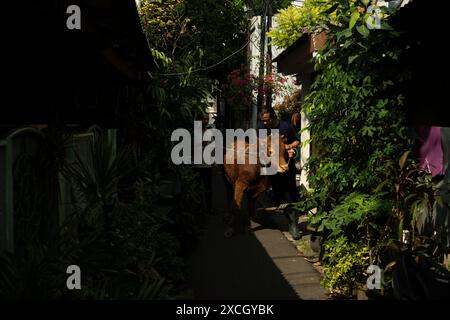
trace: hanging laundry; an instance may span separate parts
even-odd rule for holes
[[[434,177],[439,176],[443,176],[445,173],[444,161],[444,157],[442,143],[441,127],[420,126],[418,129],[419,149],[419,169],[425,171],[429,173]]]

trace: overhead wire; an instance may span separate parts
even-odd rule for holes
[[[249,44],[251,40],[249,39],[242,47],[229,55],[218,62],[206,67],[194,69],[194,70],[184,72],[168,73],[151,73],[149,70],[147,73],[151,78],[153,75],[162,76],[179,76],[189,74],[196,72],[205,71],[212,69],[221,64],[246,48]],[[251,30],[255,22],[254,21],[250,27],[250,31]]]

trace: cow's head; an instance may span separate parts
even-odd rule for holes
[[[283,173],[288,171],[288,154],[286,150],[286,140],[283,135],[275,134],[277,135],[269,135],[267,138],[267,155],[270,157],[271,161],[275,161],[274,165],[277,167],[277,173]],[[279,142],[274,145],[278,147],[276,150],[272,150],[272,140]],[[276,156],[272,157],[272,156],[275,151]]]

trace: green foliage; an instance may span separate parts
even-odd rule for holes
[[[325,240],[323,262],[324,268],[324,277],[322,284],[333,292],[347,296],[351,295],[353,287],[358,283],[364,283],[367,278],[365,272],[368,266],[375,263],[373,254],[384,231],[383,225],[389,215],[392,206],[391,201],[372,195],[357,193],[352,193],[328,213],[320,212],[310,218],[310,224],[318,224],[318,229]]]
[[[387,7],[380,7],[380,26],[375,27],[374,13],[367,12],[368,7],[371,5],[370,1],[352,0],[351,1],[341,0],[332,2],[325,0],[306,0],[303,7],[297,7],[291,6],[282,10],[274,16],[279,24],[269,32],[273,44],[283,48],[288,47],[304,33],[313,33],[322,31],[326,31],[329,36],[349,39],[357,35],[363,38],[368,38],[370,33],[375,32],[376,34],[380,30],[392,30],[387,21],[396,11]],[[348,57],[352,59],[357,56],[355,52]],[[344,49],[349,46],[344,44]],[[375,28],[379,28],[379,30],[372,30]]]
[[[412,195],[413,187],[404,173],[401,179],[397,163],[404,152],[411,149],[412,143],[406,126],[402,86],[409,77],[408,72],[402,68],[399,59],[404,49],[400,35],[387,24],[388,20],[395,12],[382,8],[381,29],[371,29],[366,25],[371,18],[367,11],[369,2],[356,0],[346,1],[342,0],[328,5],[320,1],[306,1],[304,10],[295,21],[297,30],[312,32],[326,30],[328,45],[314,57],[316,76],[302,107],[309,117],[313,153],[306,164],[310,186],[313,191],[308,198],[307,202],[317,204],[317,213],[310,221],[317,226],[322,233],[325,245],[323,263],[326,273],[324,284],[329,288],[349,293],[352,282],[359,281],[368,265],[367,258],[371,252],[371,261],[385,259],[379,256],[387,253],[379,248],[389,246],[393,238],[397,239],[405,217],[405,224],[413,223],[411,212],[421,201]],[[300,35],[291,33],[282,36],[286,46]],[[313,15],[307,18],[306,13],[308,6]]]
[[[312,209],[317,208],[317,204],[318,205],[316,200],[313,196],[313,192],[306,189],[306,188],[302,183],[300,186],[300,195],[299,199],[301,199],[301,201],[297,203],[294,204],[294,208],[299,212],[305,214],[309,214]]]
[[[22,298],[35,299],[165,299],[187,294],[181,291],[186,274],[183,257],[188,253],[201,231],[202,212],[196,175],[190,168],[170,169],[163,179],[152,171],[157,160],[153,158],[145,162],[150,166],[140,169],[134,162],[131,150],[125,149],[113,155],[111,146],[99,135],[93,142],[88,158],[77,155],[75,163],[64,165],[63,175],[71,182],[73,189],[71,200],[74,209],[53,232],[56,236],[49,240],[21,237],[21,243],[16,245],[18,249],[14,255],[5,252],[0,255],[0,297],[12,299]],[[79,265],[82,271],[82,290],[70,291],[66,289],[66,267],[73,264]],[[21,228],[37,235],[43,229],[31,220]],[[137,181],[129,183],[130,168],[141,172]],[[38,221],[46,218],[46,211],[34,212]],[[182,189],[191,191],[181,193]]]
[[[172,59],[188,43],[193,40],[196,31],[195,27],[190,22],[191,20],[184,13],[185,0],[157,0],[155,1],[143,1],[139,10],[145,31],[148,39],[154,49],[167,53]]]
[[[157,61],[161,59],[161,52],[165,57],[161,60],[166,61],[170,58],[173,66],[172,70],[160,70],[160,73],[188,73],[196,69],[202,69],[201,75],[224,82],[229,71],[236,68],[241,64],[245,52],[244,47],[246,38],[247,18],[244,8],[244,3],[240,0],[235,0],[223,2],[211,0],[171,0],[169,1],[144,1],[140,9],[141,17],[152,51],[158,51],[158,55],[153,54]],[[188,64],[184,62],[189,55],[189,53],[195,59]],[[202,54],[194,54],[200,50]],[[177,65],[187,67],[181,68]]]
[[[305,108],[310,118],[313,144],[316,150],[307,165],[312,173],[310,183],[323,204],[319,210],[329,211],[347,195],[358,190],[364,193],[369,193],[383,181],[390,178],[390,170],[405,149],[409,148],[411,142],[408,138],[403,109],[403,96],[401,91],[397,89],[405,79],[405,74],[396,68],[397,58],[401,50],[395,34],[385,30],[377,30],[367,38],[349,27],[353,7],[337,7],[335,13],[339,23],[330,27],[328,46],[315,57],[316,69],[318,73],[310,92],[305,101]],[[352,21],[352,27],[357,23]]]
[[[324,277],[322,281],[322,285],[331,290],[333,293],[343,295],[347,297],[351,295],[356,283],[364,283],[367,278],[365,272],[369,264],[369,249],[368,247],[350,242],[346,238],[341,236],[339,238],[325,242],[324,247],[325,253],[323,257],[323,262],[325,266],[324,271]]]
[[[195,45],[199,47],[204,51],[203,63],[206,67],[214,65],[214,68],[209,69],[204,73],[209,77],[217,80],[221,83],[226,83],[226,77],[230,71],[239,67],[244,59],[247,27],[247,16],[244,9],[244,0],[221,1],[209,0],[185,0],[186,4],[186,11],[192,22],[195,25],[198,32]]]
[[[206,100],[208,96],[213,93],[216,87],[216,81],[208,75],[209,65],[218,60],[223,59],[226,52],[218,47],[222,45],[217,37],[213,42],[203,42],[207,29],[216,27],[213,22],[220,24],[219,17],[223,23],[228,23],[228,28],[231,32],[232,23],[238,23],[233,26],[234,32],[238,33],[239,27],[238,1],[234,5],[228,4],[224,6],[216,5],[210,8],[206,7],[204,2],[200,2],[193,0],[172,0],[167,2],[163,1],[144,1],[140,9],[141,19],[148,39],[157,69],[150,73],[150,82],[141,106],[141,112],[134,115],[133,122],[141,123],[143,131],[149,130],[151,136],[161,138],[161,143],[167,142],[166,138],[175,128],[191,126],[197,114],[202,113],[207,105]],[[228,39],[225,44],[227,50],[233,50],[236,43]],[[170,148],[167,143],[161,149],[166,150]],[[235,17],[229,22],[230,16]]]
[[[271,44],[277,46],[281,48],[286,48],[296,40],[300,37],[303,32],[303,26],[298,22],[302,14],[301,9],[293,6],[288,7],[288,8],[280,10],[280,12],[274,16],[274,19],[277,23],[277,27],[270,30],[267,34],[271,39]]]
[[[187,293],[180,291],[186,276],[185,260],[201,231],[203,215],[201,201],[200,177],[192,168],[170,166],[171,132],[176,128],[192,126],[192,121],[206,108],[206,97],[216,89],[216,79],[221,79],[240,64],[238,50],[244,46],[246,19],[242,1],[238,0],[224,2],[187,0],[141,1],[140,13],[142,25],[147,36],[155,67],[148,73],[149,77],[132,86],[123,87],[119,99],[126,105],[133,104],[124,115],[124,126],[119,144],[127,147],[115,155],[102,138],[94,140],[91,150],[86,150],[90,157],[76,156],[76,161],[69,166],[65,162],[63,143],[56,140],[44,148],[50,153],[45,157],[38,158],[45,162],[37,167],[46,169],[37,175],[29,171],[19,179],[22,184],[32,179],[45,182],[27,187],[14,183],[22,193],[17,210],[21,222],[17,227],[17,250],[14,255],[0,254],[0,298],[12,298],[157,299],[175,298]],[[58,173],[62,173],[72,186],[72,210],[62,225],[58,225]],[[74,263],[81,267],[83,291],[79,292],[66,290],[66,267]],[[19,164],[29,165],[33,160],[24,157]],[[221,63],[228,55],[235,52],[235,55]],[[53,188],[51,193],[41,186]],[[22,170],[22,166],[17,166],[15,170]]]
[[[247,3],[250,2],[253,6],[252,8],[254,17],[255,16],[261,16],[267,9],[269,4],[272,6],[272,12],[275,13],[279,12],[282,9],[289,7],[292,1],[290,0],[273,0],[269,1],[263,0],[252,0],[250,1],[246,1]],[[266,5],[267,3],[267,7],[266,9]]]
[[[381,241],[377,247],[378,252],[384,250],[391,245],[395,243],[397,254],[406,247],[411,250],[425,250],[430,256],[434,256],[433,252],[440,252],[444,249],[445,245],[440,238],[442,230],[438,227],[436,235],[427,235],[422,230],[426,223],[427,219],[431,214],[434,205],[445,205],[442,200],[442,197],[438,190],[433,186],[431,174],[419,171],[416,162],[409,158],[411,152],[407,151],[399,158],[398,165],[390,168],[390,178],[384,181],[377,187],[376,192],[379,192],[392,199],[392,212],[385,226]],[[406,246],[403,242],[403,233],[404,229],[411,233]],[[418,230],[422,231],[421,237],[416,234]]]
[[[327,238],[334,238],[346,236],[353,242],[358,242],[364,239],[371,240],[367,238],[376,233],[379,229],[377,222],[380,217],[387,216],[391,208],[391,204],[388,200],[384,200],[370,195],[357,193],[353,193],[348,196],[338,205],[334,208],[325,216],[323,212],[313,216],[310,220],[311,224],[319,224],[318,231],[327,231]]]
[[[271,29],[268,35],[272,40],[272,44],[282,48],[286,48],[298,39],[302,34],[315,32],[327,29],[327,24],[335,23],[335,13],[327,14],[326,13],[332,6],[329,1],[323,0],[307,0],[302,7],[289,6],[289,7],[280,10],[274,17],[277,22],[277,26]]]

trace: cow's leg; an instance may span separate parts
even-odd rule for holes
[[[256,220],[256,205],[257,195],[249,195],[248,198],[248,214],[247,223],[246,227],[248,233],[249,232],[251,231],[251,220]]]
[[[232,220],[224,234],[225,237],[231,237],[233,234],[233,229],[235,221],[238,220],[238,215],[242,212],[243,196],[247,188],[247,185],[239,181],[235,183],[234,188],[233,204],[231,212],[232,217],[231,221]]]
[[[233,231],[233,227],[235,218],[234,215],[233,210],[234,204],[233,206],[234,200],[234,186],[231,182],[226,179],[225,178],[226,200],[226,205],[223,222],[224,222],[225,226],[224,236],[226,237],[230,237],[232,235]]]
[[[256,221],[257,216],[256,215],[256,204],[257,200],[261,193],[265,191],[268,187],[268,181],[267,177],[262,177],[259,181],[256,188],[252,189],[248,194],[248,212],[249,216],[248,225],[248,229],[250,229],[251,221],[251,220]]]
[[[238,181],[236,184],[234,198],[235,202],[235,215],[237,221],[240,221],[241,225],[245,233],[248,227],[249,227],[249,223],[246,222],[250,220],[249,219],[248,215],[244,212],[243,208],[243,204],[244,196],[245,195],[248,188],[248,185],[242,182]],[[243,215],[245,214],[246,216]]]
[[[256,206],[257,196],[249,196],[248,203],[248,210],[250,219],[255,220],[256,218]]]

